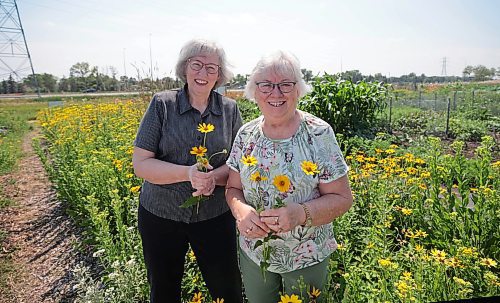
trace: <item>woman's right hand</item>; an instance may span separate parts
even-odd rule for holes
[[[269,227],[263,222],[261,222],[259,215],[255,209],[251,206],[242,202],[237,208],[236,213],[236,221],[237,227],[241,235],[251,239],[262,238],[266,236],[270,231]]]
[[[215,187],[216,183],[215,177],[211,171],[205,172],[199,171],[199,164],[197,163],[188,168],[188,178],[191,183],[191,186],[196,190],[193,194],[193,196],[206,195],[210,195],[213,191]],[[212,166],[208,165],[206,168],[210,170],[214,168]]]

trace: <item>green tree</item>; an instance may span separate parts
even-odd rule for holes
[[[474,76],[474,81],[483,81],[491,79],[491,78],[494,74],[491,69],[489,69],[483,65],[477,65],[479,66],[475,66],[473,70]]]
[[[76,88],[72,87],[72,91],[75,91],[87,88],[88,82],[88,76],[90,75],[91,71],[89,63],[85,62],[79,62],[70,67],[70,77],[73,78],[77,78],[79,82],[76,82]]]

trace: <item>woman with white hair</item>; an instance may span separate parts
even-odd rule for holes
[[[281,51],[260,59],[249,78],[245,92],[247,97],[256,101],[262,116],[242,126],[236,137],[227,163],[230,169],[226,192],[226,199],[236,220],[239,233],[240,263],[245,291],[250,303],[276,302],[279,298],[279,293],[298,294],[300,290],[298,281],[302,280],[310,288],[322,289],[326,280],[329,256],[337,247],[331,222],[346,212],[351,207],[353,199],[347,176],[348,168],[341,153],[331,126],[319,118],[297,109],[298,100],[307,93],[309,88],[302,78],[298,60],[291,54]]]
[[[236,102],[220,95],[214,89],[228,82],[232,77],[223,49],[214,42],[202,40],[191,40],[181,49],[176,68],[176,75],[186,84],[182,89],[162,92],[155,94],[141,122],[134,144],[133,164],[136,175],[144,180],[139,197],[138,224],[150,288],[150,299],[151,303],[166,302],[181,302],[181,282],[183,274],[185,257],[190,245],[193,251],[206,284],[213,298],[223,298],[225,302],[242,302],[241,278],[237,262],[235,222],[225,201],[224,190],[229,170],[226,164],[227,154],[222,153],[211,158],[208,172],[198,172],[197,158],[189,151],[204,146],[211,154],[230,149],[242,121]],[[188,208],[179,207],[191,197],[205,195],[207,200]],[[205,141],[199,127],[206,132],[214,130]]]

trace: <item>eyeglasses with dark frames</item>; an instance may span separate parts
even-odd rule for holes
[[[257,87],[261,93],[270,93],[274,90],[275,86],[277,86],[279,91],[284,94],[285,93],[289,93],[294,89],[296,82],[290,81],[286,81],[278,83],[274,83],[267,81],[263,81],[261,82],[256,82]]]
[[[188,64],[191,69],[195,71],[200,71],[204,66],[208,74],[217,74],[220,68],[220,66],[216,64],[212,63],[208,63],[206,64],[198,60],[192,59],[188,59]]]

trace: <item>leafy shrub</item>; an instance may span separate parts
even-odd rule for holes
[[[313,91],[309,94],[299,101],[299,108],[320,118],[330,124],[335,132],[344,134],[350,136],[357,134],[364,135],[373,133],[373,129],[378,123],[377,114],[386,108],[385,98],[387,90],[387,86],[379,82],[368,83],[363,81],[356,83],[346,80],[340,79],[338,75],[332,75],[326,74],[322,77],[316,78],[312,84]]]
[[[471,141],[480,141],[481,137],[486,136],[487,132],[486,122],[477,120],[460,119],[454,118],[450,118],[450,122],[449,133],[450,137],[455,138],[460,140]]]
[[[244,98],[241,98],[237,100],[238,106],[242,116],[244,123],[248,122],[260,116],[262,114],[261,113],[256,103],[251,101]]]

